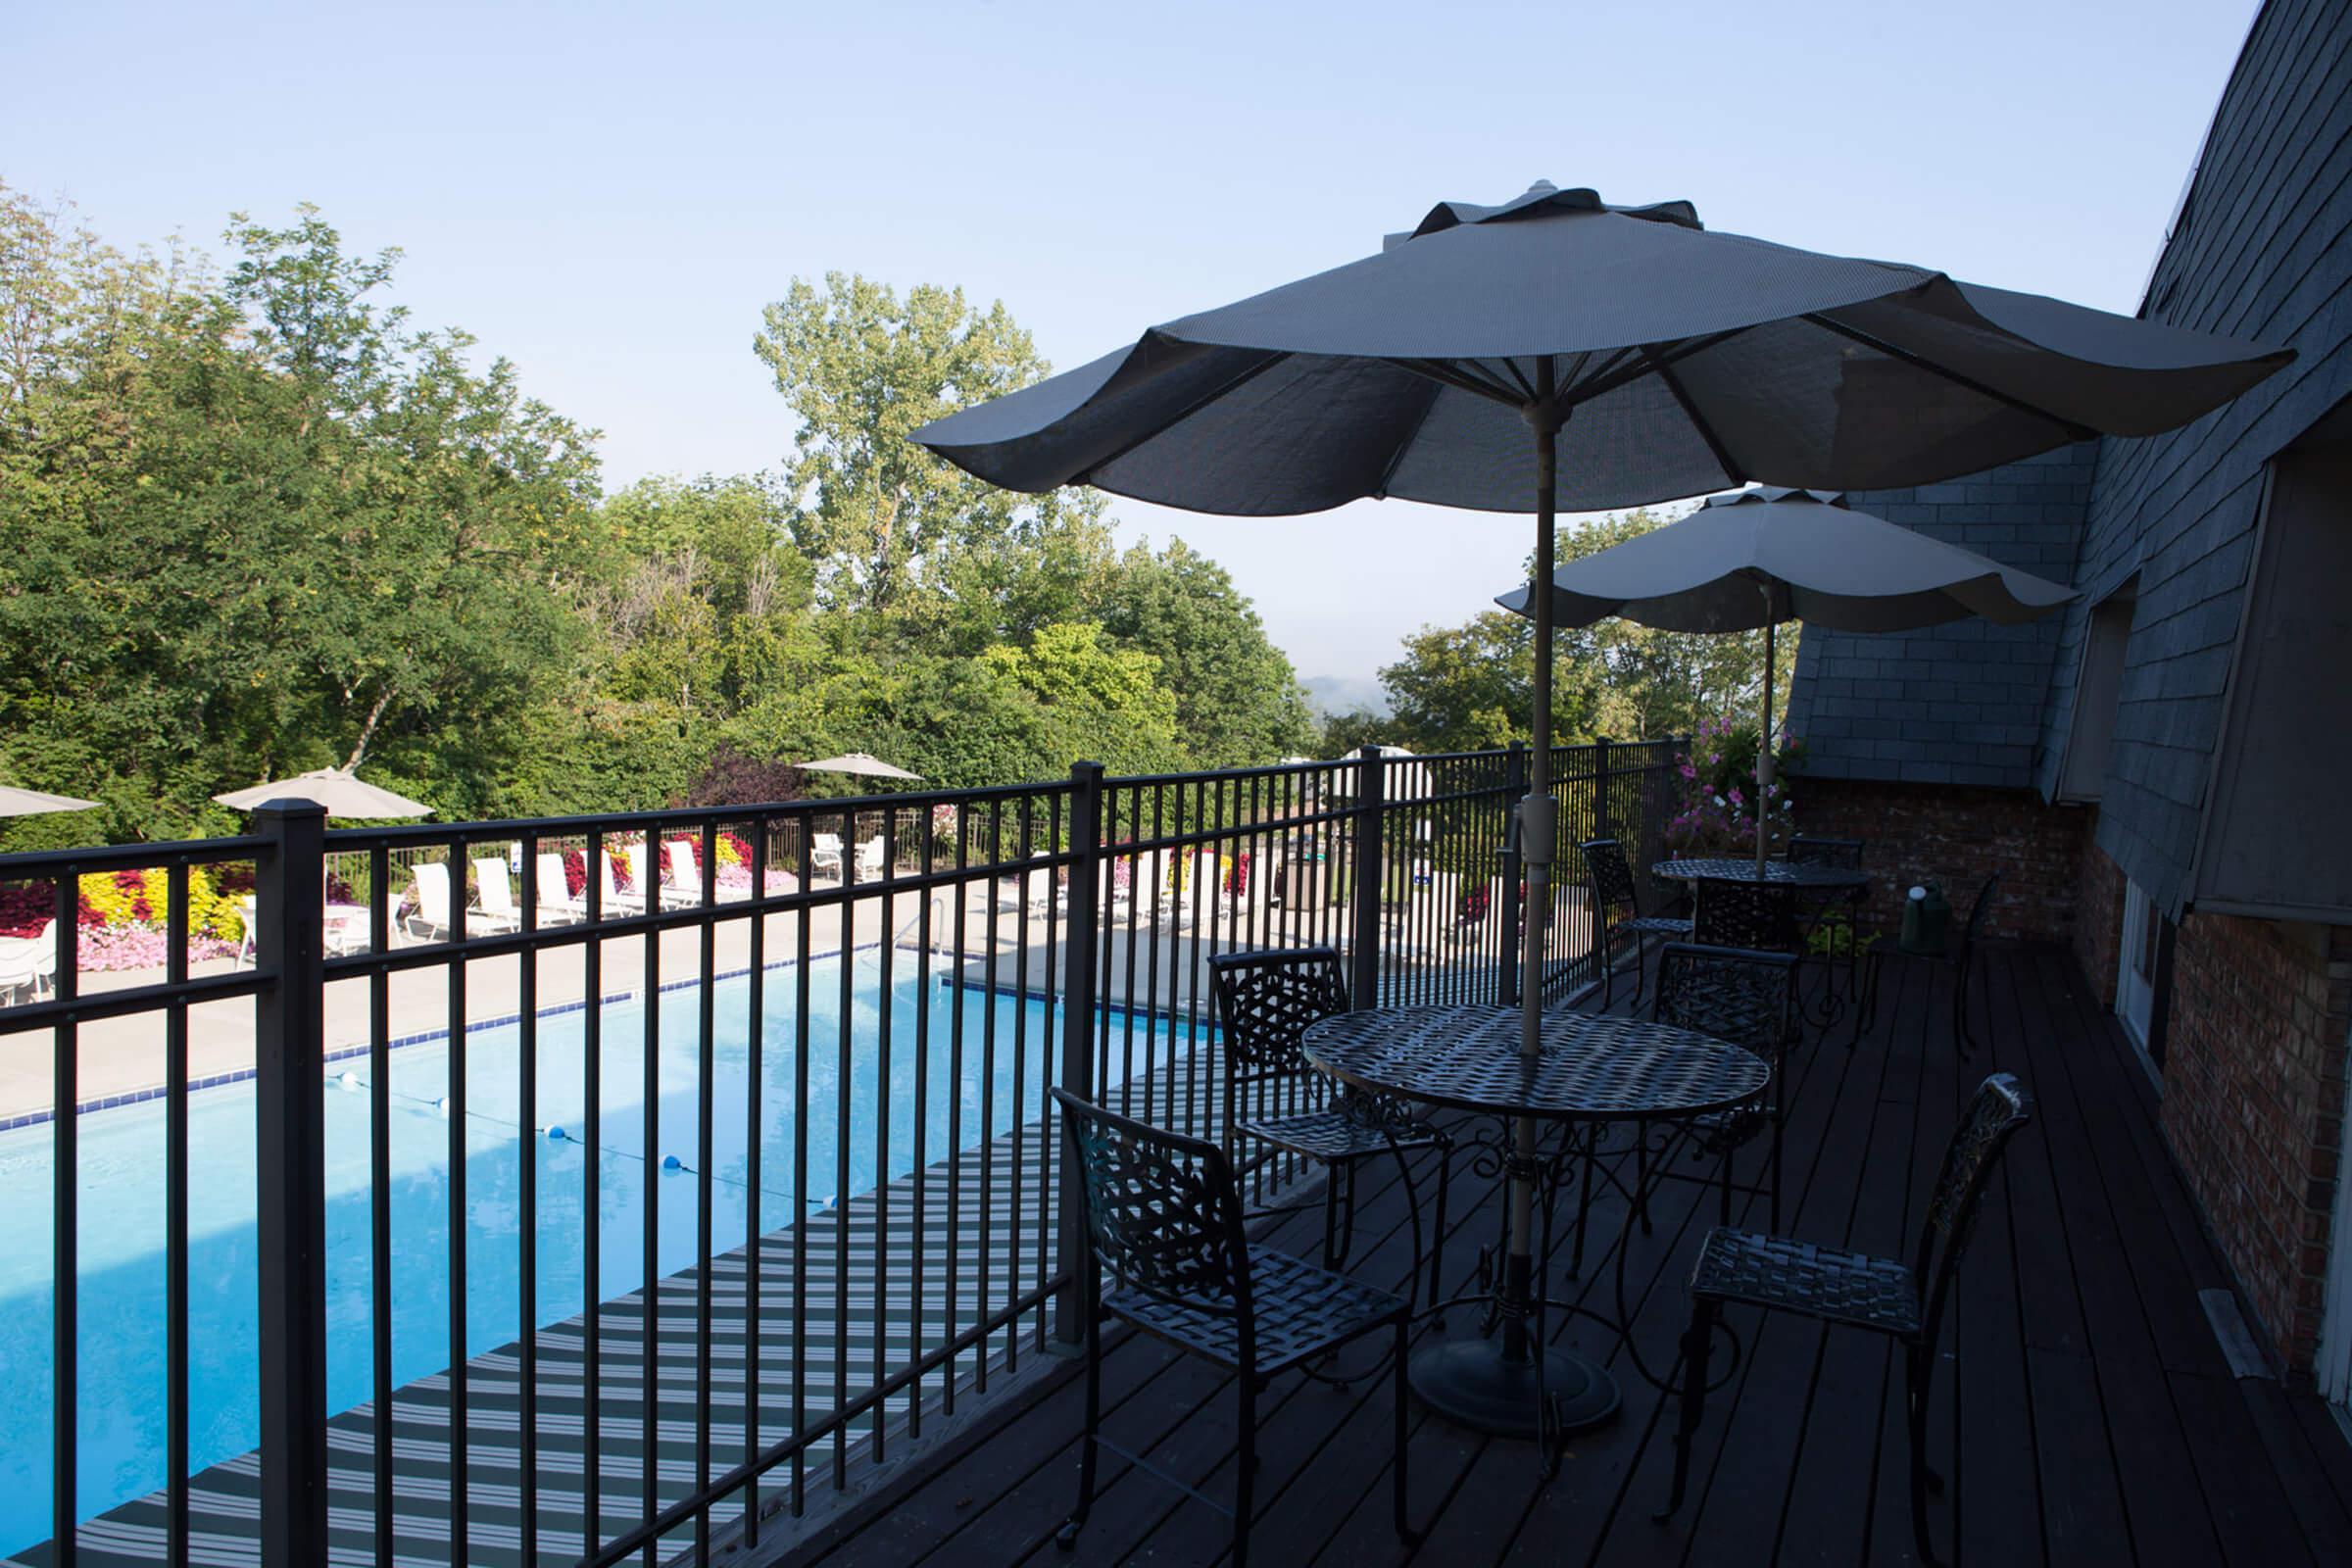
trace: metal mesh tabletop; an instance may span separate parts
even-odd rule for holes
[[[1869,885],[1869,874],[1858,868],[1809,861],[1767,860],[1760,879],[1753,859],[1737,858],[1698,858],[1661,861],[1651,865],[1652,878],[1679,881],[1721,881],[1818,890],[1853,889]]]
[[[1733,1106],[1759,1095],[1770,1084],[1770,1066],[1745,1050],[1694,1032],[1643,1020],[1563,1011],[1544,1015],[1542,1054],[1531,1064],[1519,1056],[1521,1014],[1516,1007],[1454,1005],[1354,1011],[1326,1018],[1308,1029],[1303,1046],[1309,1059],[1333,1076],[1361,1088],[1470,1111],[1556,1120],[1597,1121],[1685,1116]]]

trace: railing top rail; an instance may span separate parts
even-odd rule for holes
[[[754,819],[839,815],[844,813],[926,809],[940,805],[958,806],[994,801],[1040,800],[1068,795],[1071,784],[1065,779],[1019,784],[711,807],[683,807],[567,816],[415,823],[364,828],[331,829],[327,835],[329,852],[357,845],[445,845],[453,839],[483,840],[524,837],[581,837],[592,833],[622,834],[652,828],[729,824]]]
[[[0,882],[46,879],[69,868],[76,872],[220,862],[250,858],[275,842],[268,837],[248,836],[202,840],[140,842],[0,855]]]

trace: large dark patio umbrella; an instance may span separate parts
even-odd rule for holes
[[[1397,497],[1475,509],[1537,513],[1535,583],[1551,578],[1554,512],[1645,504],[1757,481],[1838,490],[1887,487],[1952,477],[2103,433],[2151,434],[2192,419],[2276,370],[2287,354],[1951,279],[1922,268],[1811,253],[1703,228],[1689,202],[1611,208],[1592,191],[1541,184],[1499,207],[1445,202],[1378,254],[1218,309],[1177,319],[1086,366],[929,424],[915,438],[968,471],[1009,488],[1040,493],[1071,482],[1192,511],[1256,515],[1310,513],[1363,497]],[[1535,609],[1534,753],[1518,828],[1532,909],[1547,912],[1554,820],[1549,795],[1551,623],[1547,595]],[[1539,1054],[1544,917],[1527,920],[1522,1051]],[[1507,1283],[1526,1280],[1532,1181],[1514,1181]],[[1504,1367],[1527,1368],[1524,1324],[1507,1319]],[[1516,1133],[1532,1157],[1533,1125]]]
[[[1553,572],[1549,608],[1554,624],[1580,628],[1614,615],[1665,630],[1707,633],[1766,630],[1759,736],[1756,858],[1759,878],[1767,856],[1762,814],[1772,779],[1773,630],[1782,620],[1802,620],[1844,631],[1873,633],[1928,626],[1976,614],[2001,624],[2019,624],[2049,613],[2076,596],[2074,590],[1848,507],[1838,493],[1763,487],[1711,498],[1692,515],[1563,565]],[[1498,595],[1495,603],[1521,615],[1531,614],[1529,587]]]

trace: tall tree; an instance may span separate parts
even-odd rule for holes
[[[1032,384],[1050,369],[1000,302],[983,311],[968,307],[960,290],[920,284],[905,296],[862,276],[833,272],[819,286],[795,278],[784,298],[767,306],[754,346],[799,422],[784,478],[794,536],[816,567],[818,591],[827,607],[886,614],[925,632],[957,624],[967,649],[1051,622],[1055,606],[1024,603],[1038,595],[1067,598],[1103,549],[1102,497],[1086,489],[1030,498],[996,488],[939,460],[909,438],[919,426],[957,409]]]
[[[1307,745],[1315,733],[1304,695],[1289,659],[1270,642],[1253,608],[1223,567],[1176,538],[1156,554],[1141,540],[1121,556],[1114,570],[1102,574],[1094,609],[1100,624],[1117,644],[1155,657],[1161,678],[1175,693],[1177,731],[1196,765],[1218,767],[1269,761]]]

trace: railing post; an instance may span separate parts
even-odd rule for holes
[[[1514,1006],[1521,1001],[1519,965],[1522,860],[1514,822],[1519,801],[1526,795],[1528,784],[1526,744],[1516,739],[1508,744],[1505,788],[1506,814],[1505,831],[1500,856],[1501,884],[1497,998],[1500,1004]]]
[[[1079,761],[1071,769],[1072,802],[1069,830],[1072,857],[1066,927],[1062,1054],[1058,1082],[1069,1094],[1094,1099],[1093,1067],[1096,1052],[1100,903],[1103,869],[1102,821],[1103,767],[1099,762]],[[1076,1160],[1062,1158],[1057,1179],[1057,1271],[1065,1283],[1055,1298],[1053,1335],[1057,1348],[1072,1353],[1081,1345],[1085,1329],[1088,1273],[1094,1266],[1084,1224],[1085,1183]]]
[[[272,976],[258,998],[256,1078],[257,1092],[261,1560],[266,1568],[303,1568],[327,1560],[323,1114],[323,808],[308,801],[273,801],[255,811],[255,829],[274,842],[257,864],[255,961]]]
[[[1385,800],[1385,770],[1380,747],[1367,744],[1360,753],[1355,826],[1349,988],[1351,1004],[1358,1008],[1378,1006],[1380,971],[1379,932],[1383,871],[1382,834]]]
[[[1605,735],[1595,740],[1595,789],[1593,837],[1604,838],[1614,836],[1610,800],[1610,742]]]

